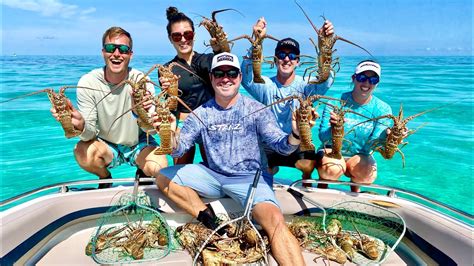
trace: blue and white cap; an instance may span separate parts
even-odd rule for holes
[[[355,70],[355,74],[357,74],[361,73],[365,71],[372,71],[377,74],[380,79],[381,75],[381,66],[377,63],[373,61],[369,60],[365,60],[367,61],[363,61],[358,64]]]
[[[225,65],[234,67],[240,70],[240,65],[238,57],[235,55],[227,52],[223,52],[218,54],[214,56],[212,60],[211,71],[216,68],[220,66],[224,66]]]

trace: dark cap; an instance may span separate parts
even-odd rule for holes
[[[277,45],[275,49],[275,53],[276,53],[281,50],[281,49],[286,48],[295,53],[298,55],[300,54],[299,43],[295,40],[291,38],[287,38],[280,40],[277,44]]]

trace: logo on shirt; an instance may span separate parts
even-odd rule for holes
[[[243,129],[241,124],[220,124],[218,125],[213,125],[209,126],[209,130],[216,131],[235,131]]]

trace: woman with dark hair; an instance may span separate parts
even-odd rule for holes
[[[352,182],[367,184],[373,183],[377,176],[377,165],[375,159],[371,154],[375,148],[374,144],[384,143],[391,120],[387,118],[363,123],[368,118],[373,118],[393,113],[390,106],[372,94],[380,81],[381,73],[381,67],[377,62],[370,60],[364,60],[358,64],[352,77],[353,87],[352,91],[346,92],[341,95],[341,100],[346,102],[344,108],[348,108],[367,117],[363,117],[349,112],[344,115],[344,129],[345,133],[342,148],[342,158],[338,159],[326,155],[331,152],[331,125],[336,125],[338,116],[333,112],[332,107],[327,105],[324,110],[319,131],[319,137],[323,146],[319,153],[321,161],[318,164],[318,172],[320,180],[338,180],[343,174],[349,177]],[[359,187],[353,186],[352,191],[359,192]],[[324,184],[320,184],[317,186],[324,189],[328,186]],[[335,105],[340,105],[340,103],[332,103]]]
[[[168,21],[167,28],[168,38],[178,54],[172,60],[166,63],[167,65],[173,62],[177,63],[182,67],[175,67],[171,70],[175,75],[180,77],[179,82],[180,98],[193,110],[213,97],[214,95],[209,76],[212,59],[215,53],[201,54],[193,50],[195,31],[193,21],[183,13],[178,11],[177,7],[167,7],[166,14]],[[178,108],[175,114],[177,118],[177,129],[179,132],[182,123],[190,113],[182,104],[178,104]],[[195,151],[195,146],[182,156],[182,157],[175,159],[175,164],[184,164],[193,162]],[[167,78],[160,77],[160,82],[163,89],[166,90],[170,84]],[[200,144],[200,150],[204,161],[205,159],[205,152]],[[211,47],[215,41],[211,40]],[[213,47],[214,52],[218,49]]]

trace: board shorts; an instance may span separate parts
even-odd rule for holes
[[[317,158],[315,151],[302,151],[301,152],[299,148],[297,150],[289,155],[283,155],[276,152],[272,150],[265,150],[266,155],[268,162],[268,166],[271,168],[278,166],[296,167],[295,166],[296,162],[301,159],[316,160]]]
[[[318,167],[322,165],[322,160],[325,154],[325,152],[324,148],[320,148],[317,152],[316,155],[317,159],[316,160],[316,166]],[[367,154],[359,153],[351,156],[343,156],[344,160],[346,161],[352,157],[358,155],[364,155],[370,157],[374,160],[375,163],[374,166],[377,167],[377,163],[374,157],[373,158],[373,154]],[[330,148],[329,146],[328,148]]]
[[[132,166],[137,167],[136,160],[139,154],[145,147],[150,146],[158,146],[158,144],[151,134],[148,138],[148,144],[147,141],[147,135],[142,133],[139,137],[139,142],[135,145],[130,147],[125,145],[117,144],[112,143],[100,138],[98,140],[108,145],[113,154],[113,158],[111,162],[107,167],[107,169],[111,169],[119,166],[125,163],[127,163]]]
[[[207,198],[221,198],[227,195],[240,203],[242,207],[246,207],[246,203],[254,178],[254,174],[244,175],[223,175],[208,168],[203,164],[182,164],[168,167],[160,170],[160,174],[164,175],[173,182],[179,185],[189,187],[196,191],[201,196]],[[267,173],[262,172],[262,175],[257,186],[252,206],[262,202],[271,203],[280,208],[275,196],[272,186],[272,176]]]

